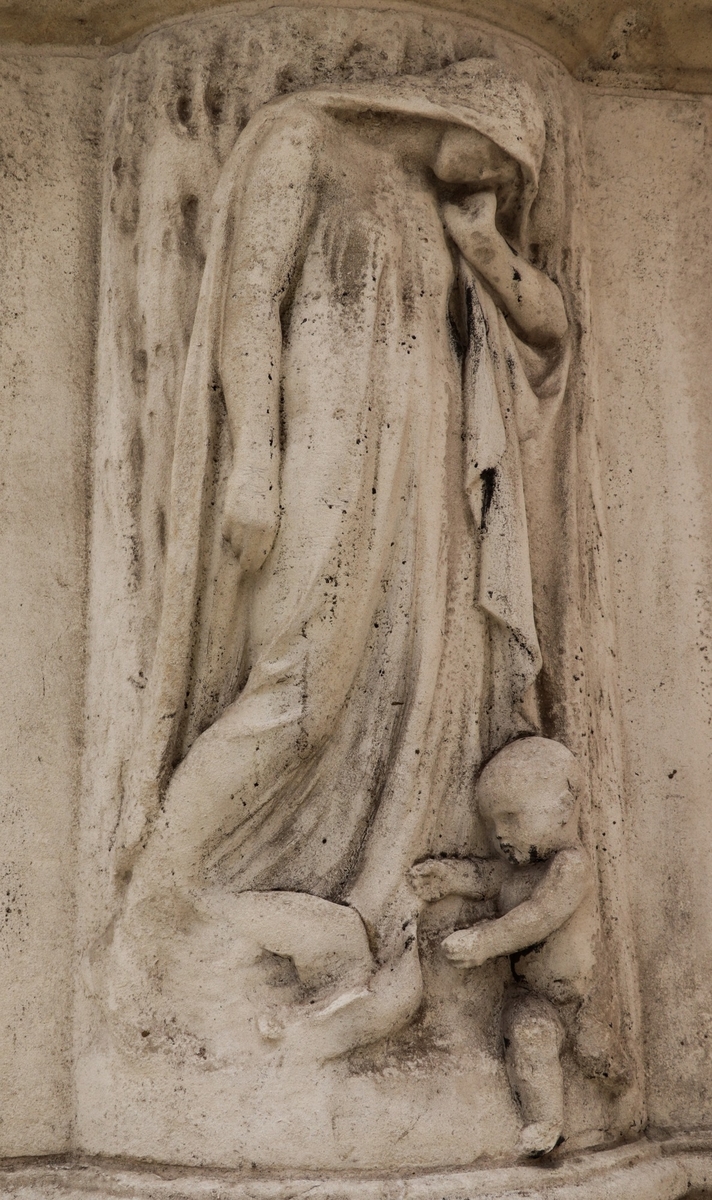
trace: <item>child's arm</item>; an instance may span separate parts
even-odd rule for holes
[[[421,899],[434,902],[448,895],[457,895],[468,898],[481,900],[495,896],[501,887],[506,866],[498,859],[473,858],[469,859],[430,859],[417,864],[409,870],[410,884]]]
[[[446,227],[467,260],[488,285],[498,303],[530,343],[543,346],[559,341],[566,335],[568,324],[562,296],[556,284],[546,275],[512,250],[496,228],[495,221],[497,202],[494,192],[482,192],[471,196],[463,205],[447,204],[443,205],[443,218]]]
[[[578,846],[558,851],[552,858],[548,869],[530,897],[499,918],[483,921],[468,929],[456,931],[443,941],[442,948],[447,958],[456,966],[465,968],[482,965],[487,960],[525,950],[542,942],[565,923],[578,908],[591,886],[590,863],[584,850]]]

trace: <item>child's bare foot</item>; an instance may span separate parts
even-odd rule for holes
[[[258,1029],[266,1040],[279,1043],[286,1052],[324,1062],[342,1055],[359,1046],[375,1042],[399,1029],[414,1016],[422,1000],[422,977],[416,941],[395,964],[384,965],[371,976],[367,984],[354,984],[313,1004],[300,1004],[267,1012],[258,1019]]]
[[[516,1146],[516,1151],[519,1155],[529,1157],[539,1157],[549,1153],[562,1141],[562,1129],[558,1123],[548,1123],[540,1122],[527,1125],[522,1130]]]

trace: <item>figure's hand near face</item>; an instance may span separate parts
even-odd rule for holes
[[[476,267],[481,259],[483,268],[491,261],[499,242],[504,241],[496,228],[497,197],[494,192],[486,191],[473,194],[460,204],[447,203],[443,205],[442,213],[445,226],[465,257]]]
[[[509,316],[517,330],[534,345],[546,346],[559,343],[566,335],[568,322],[562,296],[556,284],[545,274],[512,249],[496,227],[497,197],[491,190],[473,193],[461,204],[443,204],[442,217],[446,228],[466,259],[488,286],[502,311]]]
[[[473,927],[456,931],[445,938],[441,945],[445,957],[455,966],[461,969],[467,969],[480,966],[492,958],[498,957],[500,953],[495,944],[493,934],[494,921],[483,921]]]
[[[257,480],[245,476],[244,472],[234,469],[228,479],[224,501],[222,530],[223,536],[229,543],[243,570],[247,572],[255,572],[260,569],[271,550],[277,533],[279,518],[277,502],[268,486],[261,486]]]

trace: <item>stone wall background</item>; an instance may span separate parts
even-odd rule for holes
[[[68,1147],[72,1113],[72,1000],[74,972],[74,896],[76,824],[83,725],[83,674],[87,535],[86,518],[97,268],[100,63],[87,56],[4,51],[0,57],[0,614],[0,797],[3,837],[0,852],[0,970],[2,977],[0,1012],[0,1153],[10,1156],[57,1152]]]
[[[620,686],[626,739],[630,892],[637,928],[648,1081],[647,1109],[652,1126],[679,1128],[709,1127],[712,1116],[712,876],[709,866],[712,849],[712,579],[712,360],[710,272],[712,268],[712,164],[710,160],[711,98],[648,93],[632,95],[590,89],[586,98],[593,309],[599,350],[600,430],[618,631]]]
[[[712,819],[710,709],[712,501],[707,484],[712,458],[710,299],[712,175],[709,159],[710,99],[677,94],[616,91],[581,85],[585,95],[594,312],[599,346],[600,434],[611,540],[626,748],[629,859],[642,985],[650,1120],[655,1127],[702,1128],[712,1121],[710,930]],[[0,138],[0,541],[3,569],[0,579],[0,788],[5,838],[1,859],[6,902],[0,925],[2,964],[0,1155],[58,1153],[70,1145],[74,1101],[71,1076],[77,811],[82,734],[88,478],[98,266],[99,138],[106,61],[101,56],[5,49],[0,54],[0,102],[4,116]]]

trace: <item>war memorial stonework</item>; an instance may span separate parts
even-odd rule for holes
[[[709,276],[712,268],[712,14],[682,4],[570,12],[538,5],[284,4],[0,6],[0,409],[3,625],[0,632],[3,852],[0,1191],[9,1196],[366,1200],[515,1200],[674,1200],[712,1195],[712,673],[712,416]]]

